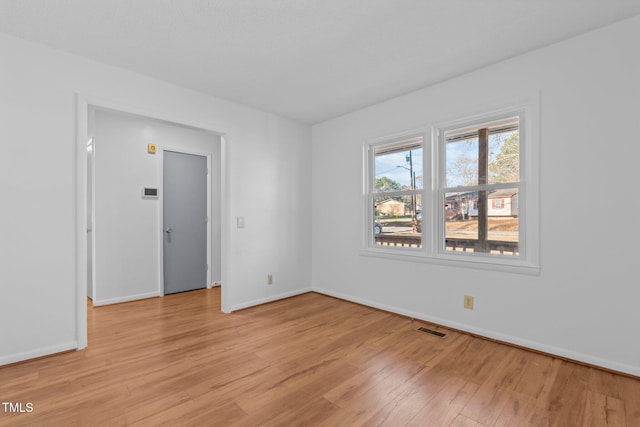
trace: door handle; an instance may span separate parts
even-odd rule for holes
[[[164,230],[166,233],[170,233],[169,234],[173,232],[172,228],[168,227]]]

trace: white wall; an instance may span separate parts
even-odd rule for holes
[[[225,135],[224,166],[227,189],[223,216],[231,219],[221,233],[228,246],[222,261],[227,267],[223,282],[223,302],[227,310],[305,291],[311,287],[311,266],[309,218],[311,201],[310,152],[311,131],[307,125],[215,98],[4,35],[0,35],[0,182],[0,220],[4,228],[0,244],[0,325],[4,325],[0,347],[0,365],[77,347],[82,331],[75,330],[83,301],[77,301],[78,284],[86,283],[76,265],[76,93],[117,105],[144,115],[217,131]],[[235,229],[237,215],[245,216],[246,228]],[[274,274],[274,284],[267,287],[266,280],[268,273]]]
[[[634,215],[640,209],[635,186],[638,166],[637,141],[640,129],[640,56],[636,54],[640,37],[640,16],[620,23],[338,118],[313,127],[313,287],[319,291],[617,370],[640,375],[640,341],[638,337],[640,290],[637,271],[639,234]],[[529,276],[358,256],[363,231],[362,186],[363,144],[370,139],[421,127],[431,122],[447,121],[482,111],[482,105],[541,90],[541,275]],[[475,295],[475,310],[463,309],[463,294]]]
[[[93,229],[96,249],[94,306],[153,296],[162,295],[161,276],[161,224],[162,198],[141,198],[141,192],[144,187],[162,188],[161,164],[163,148],[180,150],[209,156],[211,160],[209,179],[212,192],[210,210],[211,248],[209,262],[212,280],[205,285],[221,281],[220,198],[221,174],[220,165],[221,139],[219,135],[203,130],[176,125],[138,116],[97,109],[94,113],[92,133],[95,159],[95,222]],[[148,154],[148,143],[157,144],[158,153]]]

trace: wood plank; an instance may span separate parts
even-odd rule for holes
[[[465,415],[458,415],[450,425],[449,427],[487,427],[486,425],[482,424],[464,416]]]
[[[365,425],[395,426],[407,424],[432,400],[441,394],[444,389],[458,379],[449,373],[436,367],[434,368],[428,368],[419,373],[395,398],[377,411],[366,421]]]
[[[640,425],[640,381],[630,378],[621,376],[617,376],[620,389],[618,397],[625,402],[625,411],[627,423],[629,426],[636,425]]]
[[[548,409],[550,425],[554,426],[583,425],[585,418],[590,390],[588,383],[589,373],[589,368],[568,362],[562,361],[549,395]]]
[[[460,412],[463,415],[486,425],[493,425],[496,421],[502,412],[504,407],[509,401],[510,394],[507,390],[488,384],[482,384]]]
[[[589,392],[588,402],[585,414],[585,419],[582,425],[596,427],[619,426],[627,425],[625,410],[625,403],[618,399],[599,393]]]
[[[444,426],[450,425],[467,403],[478,388],[477,384],[470,382],[466,382],[460,378],[454,378],[450,383],[409,421],[406,425],[407,427]]]
[[[513,390],[521,396],[527,396],[529,401],[542,408],[546,408],[549,403],[551,390],[561,365],[561,360],[551,358],[537,353],[525,352],[528,362],[518,383]]]
[[[498,427],[511,427],[515,426],[544,427],[549,426],[549,416],[546,411],[530,403],[526,400],[522,400],[510,394],[495,422],[491,426]],[[567,424],[567,426],[572,425],[576,424]]]

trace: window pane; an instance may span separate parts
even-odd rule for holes
[[[385,246],[393,246],[418,248],[422,246],[421,237],[422,212],[421,194],[414,194],[396,197],[376,197],[373,199],[374,223],[374,228],[372,231],[376,245]]]
[[[511,117],[475,127],[452,130],[445,133],[445,155],[446,187],[467,186],[478,185],[479,163],[481,159],[479,134],[481,128],[488,131],[488,143],[486,148],[488,175],[486,184],[499,183],[519,182],[520,167],[519,117]]]
[[[513,188],[482,192],[449,192],[445,194],[444,216],[445,220],[445,247],[447,251],[480,252],[485,252],[493,254],[519,255],[519,248],[518,188]],[[480,217],[482,210],[480,206],[484,199],[487,207],[486,221]]]
[[[415,138],[405,144],[395,145],[391,147],[376,147],[374,158],[374,192],[383,192],[413,190],[423,188],[423,161],[422,138]]]
[[[489,171],[488,183],[502,183],[519,182],[519,160],[520,156],[519,149],[519,133],[517,129],[512,131],[493,134],[489,135],[489,158],[488,173]]]
[[[446,187],[469,186],[478,184],[478,139],[476,136],[461,140],[447,141],[445,154],[446,158],[445,166],[446,174]]]

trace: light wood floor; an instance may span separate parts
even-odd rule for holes
[[[312,293],[230,314],[220,314],[220,290],[205,290],[111,306],[89,308],[89,349],[0,368],[0,402],[32,402],[32,413],[6,414],[0,405],[0,426],[186,425],[203,426],[405,426],[640,426],[640,381],[451,331],[444,339],[416,331],[423,324],[395,315]]]

